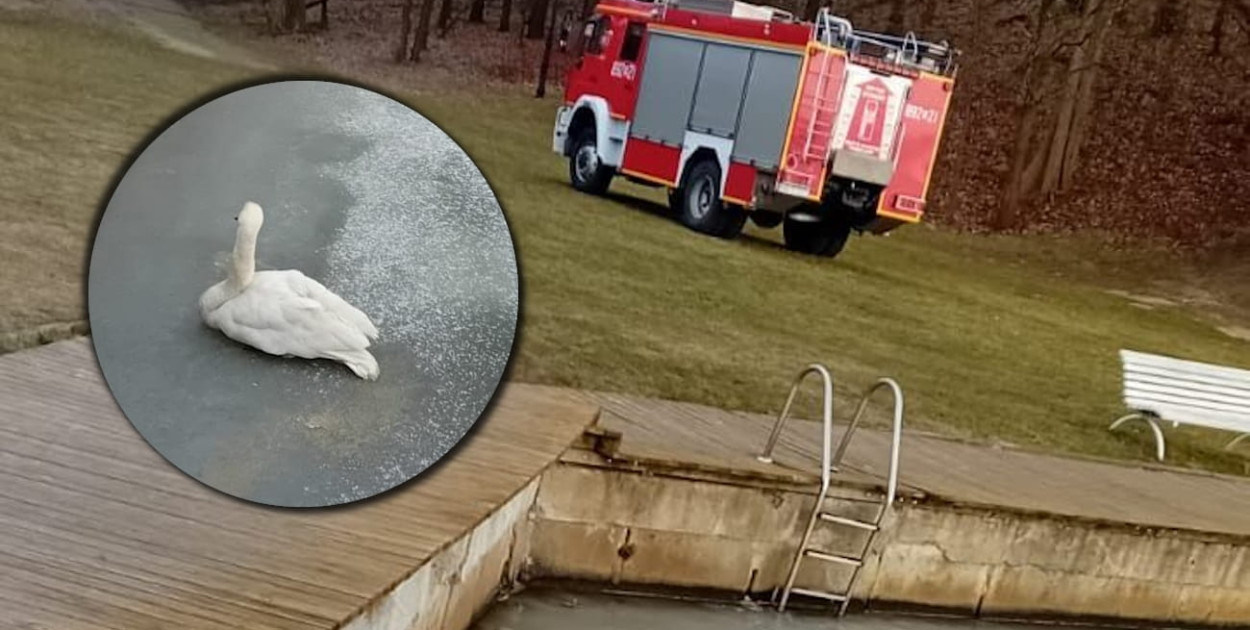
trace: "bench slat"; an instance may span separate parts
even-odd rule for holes
[[[1157,368],[1219,379],[1225,379],[1233,383],[1250,383],[1250,370],[1217,365],[1127,350],[1120,350],[1122,363],[1127,367],[1136,365],[1140,366]]]
[[[1168,421],[1173,421],[1191,425],[1224,430],[1237,433],[1245,433],[1250,432],[1250,421],[1242,417],[1234,416],[1211,411],[1196,409],[1185,406],[1176,406],[1154,401],[1140,400],[1134,400],[1128,402],[1128,407],[1136,411],[1149,411]]]
[[[1224,392],[1218,393],[1197,388],[1187,384],[1148,382],[1140,381],[1126,381],[1124,387],[1124,396],[1144,395],[1165,395],[1179,400],[1192,401],[1196,403],[1211,403],[1230,407],[1228,410],[1234,413],[1243,413],[1250,416],[1250,394],[1241,396]]]
[[[1190,372],[1170,370],[1154,367],[1138,365],[1129,365],[1124,367],[1124,377],[1126,381],[1160,379],[1172,382],[1180,382],[1205,387],[1223,388],[1233,393],[1250,398],[1250,381],[1241,381],[1208,375],[1197,375]]]
[[[1120,351],[1123,368],[1123,393],[1125,405],[1132,410],[1152,412],[1165,420],[1238,432],[1250,432],[1250,370],[1222,366],[1127,350]]]
[[[1223,414],[1232,417],[1242,418],[1247,427],[1246,431],[1250,431],[1250,416],[1244,407],[1235,406],[1206,401],[1197,401],[1190,399],[1162,394],[1156,394],[1144,392],[1137,392],[1125,396],[1126,406],[1133,407],[1137,404],[1146,403],[1157,403],[1177,407],[1191,407],[1195,409]]]

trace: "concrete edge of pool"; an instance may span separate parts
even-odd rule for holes
[[[510,383],[478,431],[445,463],[415,483],[356,507],[325,511],[274,510],[227,499],[169,468],[128,426],[103,386],[88,345],[79,339],[0,358],[0,401],[12,420],[0,427],[0,563],[11,570],[0,581],[2,620],[67,628],[200,627],[397,629],[466,628],[513,584],[562,581],[643,591],[697,593],[738,601],[746,594],[766,601],[784,577],[814,501],[814,424],[797,422],[780,442],[776,466],[761,465],[751,456],[768,432],[769,417],[632,397]],[[1250,479],[987,449],[914,433],[904,442],[902,496],[871,546],[855,590],[856,608],[926,611],[992,619],[1042,619],[1122,625],[1245,626],[1250,617]],[[885,436],[867,430],[847,458],[847,483],[836,487],[829,503],[848,516],[875,505]],[[800,584],[836,589],[846,571],[833,568],[801,572]],[[827,530],[813,540],[832,552],[858,541]]]

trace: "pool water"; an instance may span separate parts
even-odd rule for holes
[[[474,626],[474,630],[828,630],[1021,630],[1054,626],[992,622],[976,620],[890,614],[851,614],[841,618],[810,612],[791,612],[781,613],[744,604],[710,603],[592,593],[579,593],[550,589],[528,589],[498,604]]]

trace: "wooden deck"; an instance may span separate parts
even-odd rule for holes
[[[1159,466],[1070,458],[970,444],[905,429],[900,468],[900,494],[959,504],[1066,516],[1108,522],[1250,537],[1250,479]],[[776,419],[770,416],[617,394],[585,393],[586,400],[603,406],[599,426],[622,433],[617,457],[645,468],[701,472],[774,481],[818,483],[820,451],[820,424],[796,419],[788,424],[774,455],[777,465],[766,465],[755,460]],[[835,481],[851,486],[883,487],[888,463],[889,433],[861,428],[853,439],[844,463],[845,472],[835,476]],[[848,419],[839,417],[835,430],[836,440]]]
[[[434,469],[409,484],[361,504],[323,510],[284,510],[242,502],[212,490],[171,467],[132,430],[104,385],[87,340],[76,340],[0,357],[0,628],[81,628],[332,628],[350,617],[487,516],[555,459],[593,420],[597,407],[558,389],[508,385],[468,439]]]

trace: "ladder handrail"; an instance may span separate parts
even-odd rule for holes
[[[886,498],[882,506],[889,506],[893,504],[897,493],[898,477],[904,407],[904,398],[901,387],[893,378],[882,377],[866,390],[849,425],[844,434],[832,459],[832,463],[835,468],[839,465],[849,445],[852,436],[859,424],[871,398],[878,390],[888,387],[892,391],[894,400],[890,457],[887,481]]]
[[[904,404],[902,388],[893,378],[881,377],[865,391],[850,422],[838,443],[835,451],[831,451],[833,415],[833,377],[825,366],[813,363],[805,367],[794,380],[785,404],[774,425],[764,450],[757,458],[764,463],[773,463],[772,455],[801,386],[810,374],[820,374],[824,386],[821,485],[785,581],[779,591],[774,590],[774,599],[780,611],[784,611],[793,592],[801,563],[809,553],[815,558],[827,561],[850,562],[854,567],[844,593],[821,593],[814,591],[797,591],[802,594],[819,596],[839,601],[838,616],[844,614],[854,591],[864,560],[872,545],[873,539],[888,511],[892,509],[897,493]],[[825,514],[822,518],[869,529],[870,535],[855,558],[808,548],[816,523],[821,518],[830,489],[832,472],[837,471],[870,400],[877,390],[889,388],[893,395],[893,418],[888,475],[885,495],[872,522],[840,521]]]
[[[773,463],[772,454],[785,423],[788,419],[799,390],[806,378],[812,373],[820,374],[823,384],[823,437],[821,483],[822,491],[829,488],[831,480],[831,453],[833,414],[833,377],[827,368],[820,364],[810,364],[797,374],[794,380],[785,404],[777,419],[764,449],[757,459],[765,463]]]

